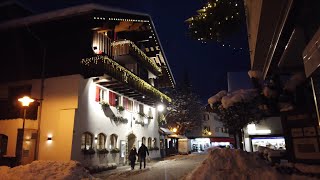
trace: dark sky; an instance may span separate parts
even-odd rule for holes
[[[201,98],[205,103],[206,99],[223,89],[227,90],[227,72],[238,71],[248,71],[250,62],[246,30],[243,26],[243,30],[230,38],[229,43],[234,47],[241,47],[245,49],[241,52],[235,51],[231,48],[223,47],[221,43],[211,42],[203,45],[200,41],[194,40],[187,36],[187,24],[183,21],[196,14],[196,10],[200,9],[204,4],[204,0],[181,1],[173,0],[94,0],[80,0],[75,1],[69,0],[42,1],[36,0],[19,0],[24,4],[37,11],[42,11],[50,9],[54,9],[87,2],[93,2],[135,11],[143,12],[151,15],[157,30],[161,42],[177,83],[179,83],[186,71],[188,71],[192,86],[196,92],[200,94]]]

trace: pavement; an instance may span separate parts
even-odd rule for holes
[[[119,180],[124,179],[136,179],[140,180],[145,179],[179,179],[192,170],[199,163],[204,159],[204,156],[200,157],[200,156],[205,154],[197,153],[186,155],[179,155],[171,156],[160,159],[155,159],[150,161],[146,163],[147,167],[140,170],[139,162],[137,162],[134,170],[131,170],[131,165],[120,166],[115,169],[101,172],[92,174],[94,177],[107,180],[109,179],[113,180],[115,179]]]

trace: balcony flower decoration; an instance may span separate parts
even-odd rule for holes
[[[105,102],[106,101],[101,101],[100,104],[103,110],[104,109],[105,109],[109,107],[110,106],[109,103]]]
[[[118,113],[119,112],[121,112],[125,110],[123,106],[117,106]]]
[[[141,117],[145,117],[146,115],[145,116],[144,112],[138,112],[138,113]]]
[[[101,55],[100,55],[88,58],[83,58],[80,63],[84,66],[91,67],[93,67],[85,69],[87,70],[91,73],[96,75],[98,73],[107,73],[112,76],[123,82],[124,82],[131,86],[136,87],[138,91],[142,93],[157,96],[162,102],[162,100],[166,100],[167,102],[171,102],[171,98],[164,94],[160,91],[136,75],[119,64],[115,61],[111,59],[107,56]],[[102,67],[99,65],[101,64],[105,65]],[[102,72],[98,72],[101,71],[102,69]],[[96,67],[97,69],[94,68]]]
[[[121,151],[117,148],[113,148],[110,152],[114,154],[117,153],[119,153]]]

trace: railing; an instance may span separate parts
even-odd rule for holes
[[[127,69],[119,64],[115,61],[111,59],[106,56],[100,55],[97,56],[89,58],[85,58],[81,60],[81,64],[83,65],[85,69],[84,70],[91,76],[100,74],[104,73],[109,75],[121,82],[125,83],[134,88],[138,91],[145,95],[154,96],[158,97],[160,101],[165,100],[168,102],[171,102],[171,98],[164,94],[162,92],[155,88],[151,85],[143,80]]]
[[[156,63],[150,58],[139,48],[131,41],[129,40],[123,40],[121,41],[117,41],[112,43],[111,46],[113,47],[112,50],[113,57],[115,57],[123,55],[133,54],[133,55],[138,57],[143,63],[151,69],[151,71],[152,71],[158,75],[162,74],[160,73],[162,72],[160,67],[158,67]]]

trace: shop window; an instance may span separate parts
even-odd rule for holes
[[[128,99],[129,98],[123,97],[123,105],[125,109],[129,111],[133,111],[133,101]]]
[[[216,132],[219,132],[220,130],[219,126],[218,128],[217,126],[215,129]]]
[[[0,134],[0,157],[2,157],[2,155],[6,155],[7,151],[8,138],[9,137],[3,134]]]
[[[86,132],[82,134],[81,143],[81,149],[85,149],[87,150],[91,148],[92,148],[93,135],[91,133],[87,132]]]
[[[142,143],[146,145],[146,138],[144,137],[142,137]]]
[[[118,136],[116,134],[112,134],[110,137],[110,149],[118,148],[117,147],[117,140]]]
[[[97,142],[97,149],[100,150],[107,148],[105,147],[106,141],[106,135],[102,133],[100,133],[99,135],[98,133]]]
[[[152,146],[152,138],[150,137],[149,136],[148,141],[147,147],[150,149]]]

